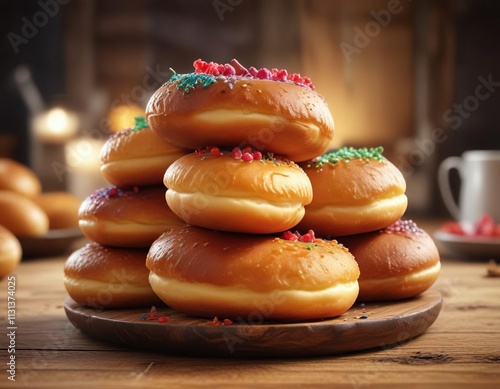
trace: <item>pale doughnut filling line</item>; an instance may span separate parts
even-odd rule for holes
[[[403,194],[393,197],[378,199],[372,202],[362,205],[327,205],[315,207],[309,206],[307,211],[310,213],[314,213],[340,215],[345,215],[354,213],[358,214],[375,213],[381,212],[388,208],[403,206],[407,205],[407,198],[405,194]]]
[[[152,293],[151,285],[139,285],[128,282],[109,282],[84,279],[77,279],[66,276],[64,276],[64,284],[76,290],[80,293],[84,294],[88,292],[107,292],[119,294],[142,295],[151,295]]]
[[[275,115],[269,115],[241,110],[218,109],[214,110],[206,111],[195,114],[192,118],[197,121],[201,122],[201,124],[208,123],[218,125],[227,125],[228,122],[240,122],[243,118],[246,122],[250,123],[254,121],[261,125],[263,120],[268,120],[270,124],[269,130],[273,132],[280,132],[284,130],[284,125],[291,122],[281,116]],[[310,122],[303,122],[294,120],[293,124],[303,127],[307,131],[313,131],[316,135],[321,132],[320,128],[315,124]],[[278,128],[274,129],[273,128],[277,124]],[[281,127],[279,123],[283,123]]]
[[[269,300],[272,295],[278,307],[282,303],[292,304],[296,302],[303,304],[314,305],[320,300],[330,299],[334,304],[338,301],[342,301],[346,299],[355,299],[358,293],[359,287],[357,280],[342,284],[332,286],[328,288],[315,291],[301,290],[283,290],[277,289],[267,292],[257,292],[241,287],[221,286],[205,283],[187,282],[178,280],[168,277],[163,277],[151,272],[149,278],[150,283],[154,291],[159,295],[167,295],[172,297],[177,302],[182,301],[193,302],[210,300],[211,304],[216,304],[233,305],[236,307],[243,305],[254,305],[256,302]]]
[[[437,275],[441,267],[441,263],[438,261],[436,264],[429,268],[413,273],[381,279],[365,279],[367,280],[360,279],[359,282],[362,288],[379,289],[379,287],[384,285],[403,284],[407,284],[410,289],[412,285],[417,285],[426,280],[434,275],[438,276]]]

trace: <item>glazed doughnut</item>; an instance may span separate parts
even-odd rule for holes
[[[295,163],[267,155],[262,156],[260,152],[252,150],[249,146],[243,150],[236,148],[231,152],[221,151],[215,147],[184,156],[173,163],[165,172],[164,183],[167,188],[166,200],[172,211],[188,224],[223,231],[254,233],[259,234],[281,232],[291,228],[299,222],[304,214],[304,206],[312,200],[312,190],[308,177]]]
[[[315,239],[312,231],[302,237],[288,232],[279,237],[221,232],[186,225],[167,232],[154,242],[149,251],[146,264],[150,271],[150,284],[157,295],[173,309],[190,315],[211,318],[215,316],[246,321],[265,320],[299,321],[339,316],[350,308],[358,295],[358,284],[359,270],[356,262],[348,250],[334,241]]]
[[[20,243],[16,237],[8,230],[4,227],[0,225],[0,280],[12,272],[21,260],[22,256],[22,249]]]
[[[334,133],[334,123],[330,112],[323,98],[315,92],[310,80],[297,74],[288,74],[286,70],[245,68],[234,59],[231,64],[219,65],[198,60],[194,62],[195,73],[183,74],[174,74],[170,80],[156,91],[147,104],[146,115],[149,125],[161,138],[178,147],[192,149],[200,149],[208,145],[216,145],[229,148],[249,145],[262,152],[272,152],[294,161],[304,161],[325,153],[331,145]]]
[[[16,161],[8,158],[0,158],[0,190],[6,190],[15,192],[30,197],[38,195],[41,191],[41,183],[39,179],[32,170]]]
[[[83,305],[99,308],[119,308],[150,307],[161,302],[152,290],[148,280],[149,271],[145,265],[147,249],[127,249],[104,247],[92,242],[72,253],[67,260],[64,267],[64,284],[68,293],[73,300]]]
[[[121,187],[134,186],[161,185],[165,171],[172,162],[188,152],[173,146],[163,141],[148,127],[144,119],[136,118],[136,127],[121,131],[111,136],[102,147],[100,157],[101,171],[104,177],[110,184]]]
[[[47,215],[41,208],[30,199],[24,195],[15,192],[0,190],[0,224],[9,230],[16,236],[40,236],[46,234],[49,229],[49,220]]]
[[[49,221],[49,230],[63,229],[78,228],[79,226],[78,211],[81,204],[81,200],[71,194],[64,192],[45,192],[33,198],[33,201],[47,214]]]
[[[340,240],[353,254],[360,268],[359,286],[360,290],[358,300],[359,302],[394,300],[407,298],[415,296],[427,290],[437,279],[440,269],[440,259],[438,250],[431,237],[410,220],[400,220],[388,227],[379,231],[343,237]]]
[[[174,227],[185,224],[170,210],[165,201],[165,188],[162,186],[141,187],[135,187],[128,189],[113,187],[107,187],[96,191],[84,200],[79,210],[79,226],[84,235],[92,241],[107,246],[130,247],[146,248],[164,232]]]
[[[407,208],[406,183],[402,173],[389,161],[382,156],[383,149],[380,147],[367,149],[342,148],[325,154],[320,157],[301,165],[311,182],[313,189],[313,200],[306,208],[305,216],[296,228],[300,231],[307,231],[310,227],[321,237],[336,237],[346,235],[357,234],[381,229],[395,222],[403,215]]]

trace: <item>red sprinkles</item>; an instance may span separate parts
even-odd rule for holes
[[[217,316],[215,316],[212,321],[211,324],[214,326],[228,326],[233,324],[232,320],[228,319],[227,318],[222,321],[219,320]]]
[[[302,242],[311,243],[316,241],[315,234],[313,230],[309,230],[306,234],[301,235],[298,231],[293,232],[293,233],[290,231],[286,231],[282,233],[281,238],[285,240]]]
[[[161,323],[165,323],[169,322],[170,318],[167,316],[158,316],[158,314],[157,310],[155,306],[152,306],[149,313],[141,315],[139,320],[148,321],[156,320]]]
[[[272,69],[251,67],[247,69],[243,66],[234,58],[229,64],[220,64],[213,62],[208,62],[198,59],[193,64],[196,73],[202,73],[217,76],[233,77],[236,76],[248,78],[285,82],[290,82],[307,87],[312,90],[316,90],[310,79],[302,76],[298,73],[289,74],[286,69],[282,69],[272,68]]]
[[[260,161],[264,158],[261,152],[252,148],[251,146],[246,146],[242,149],[236,146],[231,152],[231,155],[234,159],[239,160],[246,162],[250,162],[254,160]],[[224,154],[219,147],[212,146],[208,146],[202,150],[196,150],[194,153],[200,157],[212,156],[210,157],[220,157],[229,153]]]

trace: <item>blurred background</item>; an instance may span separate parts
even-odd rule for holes
[[[141,114],[151,94],[171,76],[171,68],[179,73],[190,72],[195,59],[225,63],[236,57],[244,66],[283,68],[309,76],[329,105],[336,123],[336,146],[383,146],[387,157],[401,169],[408,183],[409,208],[407,214],[446,216],[436,185],[436,168],[444,158],[472,149],[500,149],[500,89],[500,2],[492,0],[209,0],[3,0],[0,26],[2,39],[0,69],[0,157],[12,158],[31,167],[41,178],[45,190],[68,190],[82,198],[101,185],[97,162],[100,146],[111,133],[133,125],[133,117]],[[452,177],[455,187],[459,178]]]

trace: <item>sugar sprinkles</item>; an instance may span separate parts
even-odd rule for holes
[[[409,219],[407,220],[399,220],[382,230],[380,232],[399,234],[406,234],[406,235],[423,233],[423,230],[419,228],[415,222]]]

